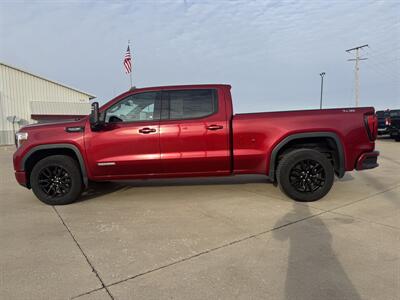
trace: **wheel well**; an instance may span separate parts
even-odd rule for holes
[[[32,170],[36,163],[43,159],[43,158],[54,155],[65,155],[70,157],[74,159],[78,165],[80,167],[78,158],[76,154],[72,149],[64,148],[55,148],[53,149],[46,149],[38,150],[31,154],[27,159],[24,164],[24,169],[26,174],[27,186],[28,188],[32,187],[30,185],[30,175]],[[83,177],[81,168],[79,167],[82,178]]]
[[[340,151],[337,143],[333,138],[329,137],[307,137],[305,138],[297,138],[290,141],[281,147],[277,153],[275,157],[274,166],[273,165],[275,171],[279,163],[283,156],[289,153],[294,150],[301,149],[312,149],[318,151],[322,153],[329,159],[333,166],[336,174],[340,177],[342,167],[341,164]]]

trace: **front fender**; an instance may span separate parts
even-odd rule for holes
[[[45,150],[62,149],[68,149],[73,151],[77,157],[81,172],[84,185],[85,185],[86,188],[88,185],[88,180],[87,171],[84,159],[82,154],[78,148],[78,147],[72,144],[62,143],[58,144],[48,144],[35,146],[30,149],[23,157],[20,162],[20,164],[19,168],[21,171],[25,171],[26,163],[29,158],[30,157],[35,153],[39,151]]]

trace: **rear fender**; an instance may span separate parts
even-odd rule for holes
[[[280,142],[276,145],[271,153],[270,162],[269,173],[268,177],[275,182],[276,167],[276,163],[278,158],[278,154],[281,149],[290,142],[297,139],[312,138],[331,138],[335,143],[337,147],[338,151],[338,164],[339,166],[338,170],[335,170],[338,177],[341,178],[344,176],[345,170],[345,156],[343,146],[338,135],[332,132],[312,132],[308,133],[303,133],[293,134],[286,137]]]

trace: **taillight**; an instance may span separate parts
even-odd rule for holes
[[[391,121],[390,117],[386,117],[385,120],[385,124],[386,126],[390,126],[391,125]]]
[[[378,126],[377,116],[374,114],[367,114],[369,115],[364,115],[364,119],[367,132],[370,140],[373,141],[377,138]]]

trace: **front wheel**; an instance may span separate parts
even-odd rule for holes
[[[315,150],[309,149],[299,149],[286,154],[278,165],[277,174],[277,178],[280,189],[288,196],[296,201],[309,202],[318,200],[325,196],[330,190],[333,184],[334,178],[334,170],[332,164],[325,155]]]
[[[32,189],[37,198],[43,202],[50,205],[63,205],[72,203],[77,200],[81,193],[83,188],[83,184],[79,168],[77,162],[71,157],[63,155],[54,155],[45,158],[36,163],[32,170],[30,177],[30,181]]]

